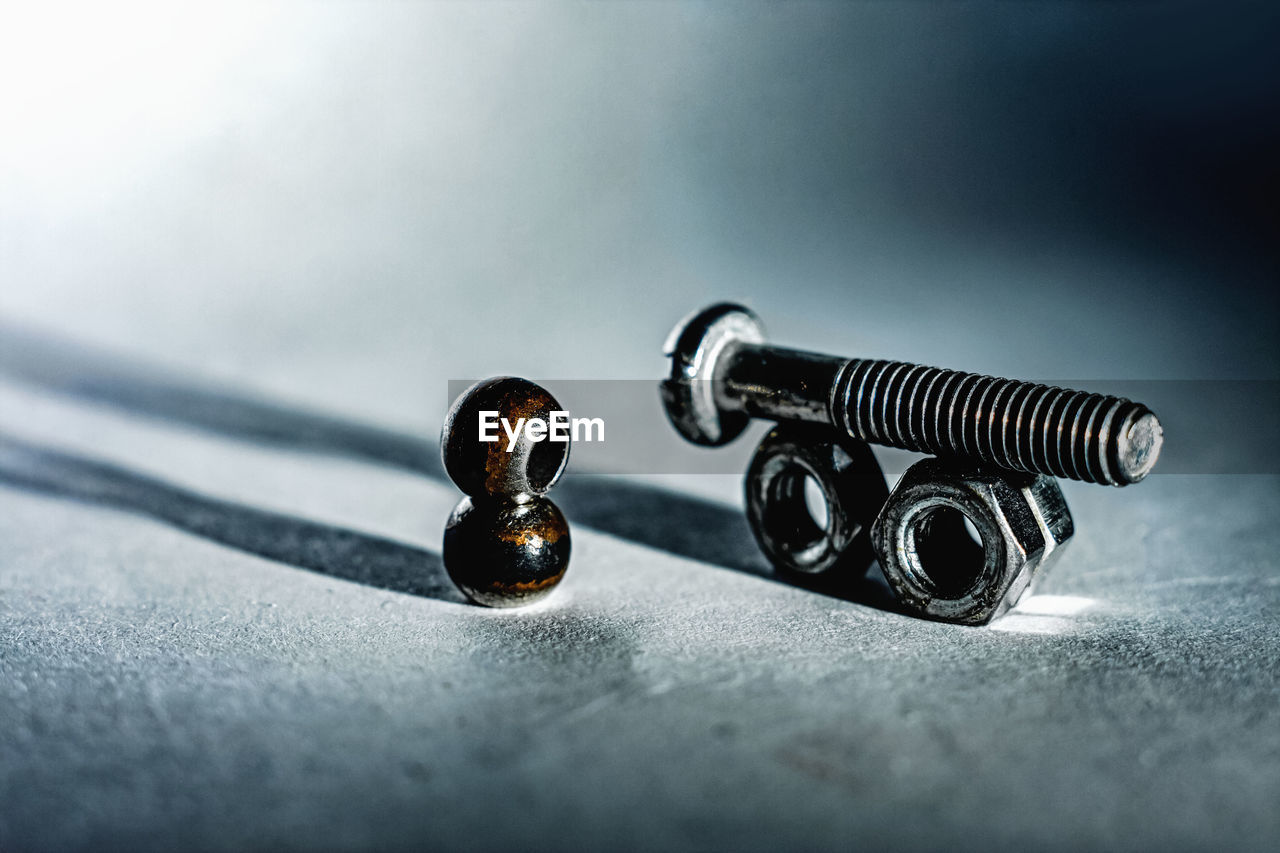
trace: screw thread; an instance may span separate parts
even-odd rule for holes
[[[1163,434],[1154,413],[1141,404],[1117,397],[892,361],[854,359],[842,367],[830,400],[833,418],[847,433],[869,442],[943,456],[965,456],[1013,470],[1112,485],[1124,485],[1141,480],[1154,465]]]

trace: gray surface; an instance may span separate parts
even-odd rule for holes
[[[1083,534],[1039,595],[988,630],[934,625],[577,528],[573,571],[555,597],[530,611],[501,613],[465,606],[443,587],[442,600],[386,591],[266,561],[127,514],[3,490],[5,731],[2,780],[5,846],[313,846],[415,843],[492,846],[690,845],[741,848],[895,843],[954,846],[1023,842],[1045,847],[1266,845],[1280,832],[1277,721],[1280,589],[1271,554],[1280,496],[1274,477],[1155,477],[1140,490],[1069,489]],[[229,501],[321,518],[438,552],[438,525],[455,499],[449,487],[413,475],[148,431],[94,415],[95,456],[135,455],[182,484],[197,479]],[[0,470],[51,471],[8,445]],[[653,517],[674,536],[732,536],[734,530],[679,531],[680,519]],[[48,438],[39,404],[26,401],[27,425]],[[83,489],[87,477],[63,472],[58,482]],[[728,513],[742,545],[750,548],[745,528]]]
[[[1201,194],[1177,157],[1130,170],[1146,138],[1228,164],[1266,146],[1213,128],[1269,128],[1274,78],[1257,74],[1253,19],[1219,39],[1214,9],[1166,21],[1112,6],[888,6],[480,5],[331,5],[183,15],[86,12],[3,28],[4,97],[26,116],[0,138],[0,849],[364,847],[846,849],[852,847],[1275,848],[1280,841],[1279,476],[1159,475],[1126,490],[1063,484],[1080,531],[1038,595],[989,629],[953,628],[896,615],[874,581],[836,598],[774,582],[749,538],[735,476],[569,477],[556,491],[576,537],[570,575],[550,601],[524,612],[495,613],[464,605],[439,574],[440,529],[457,496],[430,455],[451,379],[509,372],[535,377],[657,377],[661,339],[683,312],[720,297],[750,303],[780,342],[1034,378],[1275,380],[1280,370],[1272,258],[1257,254],[1232,199]],[[18,368],[43,340],[68,354],[49,375]],[[117,385],[87,387],[84,378],[116,364]],[[912,457],[883,454],[893,477]]]

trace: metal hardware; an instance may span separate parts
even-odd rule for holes
[[[1075,533],[1072,518],[1056,480],[1046,476],[993,471],[963,460],[926,459],[912,466],[901,478],[872,527],[872,540],[885,576],[901,604],[912,612],[938,620],[983,625],[1015,605]],[[964,526],[966,518],[979,536],[975,540]]]
[[[457,397],[442,427],[441,452],[446,473],[466,495],[456,506],[446,524],[443,545],[444,565],[456,585],[475,603],[492,607],[513,607],[531,603],[548,595],[564,576],[570,558],[570,530],[562,513],[544,494],[559,480],[567,465],[570,443],[532,440],[523,433],[509,452],[502,442],[479,441],[478,419],[480,411],[497,411],[503,418],[544,418],[563,408],[545,389],[525,379],[501,377],[481,381]]]
[[[1139,481],[1149,473],[1158,457],[1164,435],[1158,418],[1146,406],[1122,398],[892,361],[843,358],[766,345],[762,326],[755,314],[741,306],[722,302],[690,316],[673,331],[665,348],[672,361],[671,376],[661,384],[667,416],[684,437],[697,444],[721,445],[738,436],[753,417],[779,421],[827,424],[849,438],[947,457],[967,457],[1009,470],[1122,486]]]
[[[833,570],[861,576],[875,559],[870,542],[870,528],[888,495],[886,480],[869,446],[863,442],[844,440],[829,428],[805,424],[789,424],[773,428],[759,444],[744,481],[748,519],[759,546],[777,569],[811,575]],[[827,509],[821,524],[810,512],[804,490],[809,478],[817,484]]]

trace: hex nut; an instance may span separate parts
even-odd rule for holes
[[[872,527],[872,542],[885,576],[905,609],[933,619],[964,624],[985,624],[1013,607],[1059,554],[1075,530],[1071,516],[1058,484],[1053,478],[981,467],[966,460],[927,459],[912,466],[901,478]],[[981,537],[981,545],[964,529],[966,517]]]
[[[757,542],[775,568],[782,572],[813,574],[834,572],[851,577],[862,577],[875,559],[870,542],[870,527],[888,495],[886,480],[873,453],[867,443],[841,437],[829,427],[805,424],[775,426],[761,441],[752,459],[744,481],[747,516]],[[805,496],[806,480],[811,478],[818,485],[827,509],[825,523],[819,524],[810,513]]]

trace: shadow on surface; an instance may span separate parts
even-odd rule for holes
[[[129,413],[172,422],[223,437],[362,460],[446,481],[436,441],[331,415],[289,407],[249,394],[199,382],[118,355],[53,337],[0,321],[0,373],[23,384]],[[569,472],[551,495],[573,523],[681,557],[791,585],[880,609],[898,610],[887,586],[869,579],[838,583],[822,579],[791,581],[778,576],[757,548],[744,515],[735,508],[657,487],[606,476]],[[189,494],[168,485],[155,484],[178,494]],[[234,507],[238,512],[259,513],[246,507]],[[288,519],[299,526],[311,523]],[[438,563],[438,557],[420,552]]]
[[[552,495],[572,523],[603,531],[632,542],[697,561],[887,611],[901,612],[888,586],[879,579],[879,569],[873,570],[868,578],[780,577],[758,548],[744,513],[731,507],[664,489],[598,475],[567,475]]]
[[[207,433],[263,444],[334,454],[407,470],[438,479],[445,478],[436,442],[320,413],[294,408],[246,393],[192,380],[115,354],[31,331],[0,320],[0,374],[33,387],[134,414],[182,424]]]
[[[149,517],[209,540],[280,563],[379,588],[453,602],[464,601],[447,576],[438,554],[380,537],[206,496],[111,464],[45,448],[0,434],[0,482],[39,492],[117,509]]]

